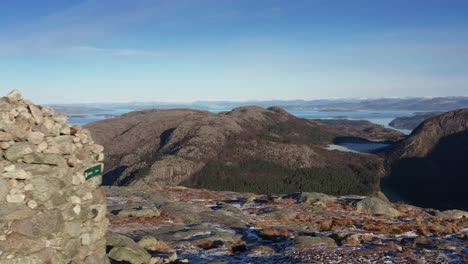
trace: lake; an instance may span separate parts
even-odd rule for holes
[[[381,143],[341,143],[339,144],[331,144],[326,147],[327,150],[337,150],[346,152],[361,153],[368,153],[374,150],[375,150],[389,146],[389,144]]]

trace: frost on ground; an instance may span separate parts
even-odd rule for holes
[[[467,251],[468,221],[464,212],[441,212],[431,209],[424,209],[402,204],[391,204],[378,199],[354,196],[335,197],[314,193],[305,193],[282,196],[272,196],[176,188],[157,191],[139,191],[131,188],[111,187],[106,189],[109,206],[110,231],[126,235],[138,241],[145,236],[152,236],[166,246],[149,251],[153,257],[163,257],[176,252],[179,259],[172,262],[207,263],[213,262],[238,263],[468,263]],[[154,215],[140,216],[138,212],[149,208],[154,212],[158,211]],[[118,216],[121,210],[135,210],[135,215]]]

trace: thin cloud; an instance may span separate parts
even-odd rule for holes
[[[0,56],[7,55],[44,54],[53,53],[74,47],[78,47],[93,43],[101,42],[117,34],[124,35],[133,28],[143,27],[149,20],[154,24],[160,24],[179,12],[178,5],[167,3],[163,1],[154,1],[146,0],[135,3],[131,1],[115,0],[92,1],[88,0],[80,2],[67,8],[20,23],[11,24],[9,31],[0,31]],[[111,53],[123,56],[155,56],[157,52],[128,49],[114,49]],[[109,13],[109,6],[113,7]]]
[[[126,49],[114,48],[100,48],[92,46],[75,46],[68,49],[68,51],[82,53],[93,53],[98,54],[118,56],[137,57],[160,57],[166,55],[163,53],[158,51],[150,50],[136,49],[132,49],[124,48]]]

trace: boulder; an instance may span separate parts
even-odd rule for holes
[[[292,220],[297,217],[297,213],[295,211],[288,209],[281,209],[274,207],[267,207],[260,210],[259,210],[258,214],[262,216],[274,219]]]
[[[402,214],[391,205],[391,204],[380,199],[375,197],[369,197],[359,201],[356,205],[357,211],[374,215],[380,215],[388,217],[397,217],[401,215]]]
[[[150,260],[151,256],[145,251],[135,250],[134,248],[128,247],[115,247],[109,252],[108,257],[110,258],[117,261],[124,261],[133,264],[145,264]]]
[[[146,264],[151,259],[151,255],[143,248],[137,243],[130,238],[119,234],[111,233],[106,236],[107,245],[112,248],[108,255],[111,259],[118,261],[124,261],[128,262],[132,264]]]
[[[328,200],[329,202],[330,198],[328,195],[322,193],[312,192],[300,192],[302,193],[297,193],[292,195],[286,196],[287,198],[292,197],[290,198],[294,198],[300,203],[319,204],[325,205]]]
[[[144,238],[143,236],[139,242],[138,240],[138,244],[142,247],[147,250],[156,250],[155,247],[155,246],[158,242],[158,240],[152,236],[144,236]]]
[[[151,206],[140,206],[142,207],[128,208],[124,209],[120,211],[117,215],[120,217],[157,217],[160,215],[160,211],[155,207]]]
[[[460,210],[447,210],[445,211],[444,211],[437,213],[437,216],[442,218],[445,219],[460,219],[464,218],[468,219],[468,212]]]

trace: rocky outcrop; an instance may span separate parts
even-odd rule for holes
[[[422,259],[427,262],[466,263],[466,241],[468,233],[468,223],[467,212],[461,211],[440,212],[433,209],[424,209],[408,205],[387,203],[376,198],[356,196],[328,196],[318,193],[297,193],[279,196],[229,192],[222,192],[185,188],[166,188],[159,190],[140,191],[136,187],[105,187],[109,202],[110,231],[131,237],[113,236],[123,243],[107,242],[114,245],[112,256],[134,263],[149,259],[144,249],[152,255],[152,263],[168,263],[170,258],[179,258],[178,263],[357,263],[417,263]],[[136,206],[144,207],[151,203],[161,211],[160,216],[120,217],[117,209],[132,209]]]
[[[414,130],[410,137],[405,140],[395,147],[391,157],[393,158],[398,157],[398,158],[413,157],[417,158],[426,156],[445,138],[468,131],[468,108],[449,112],[442,115],[431,118],[424,122]]]
[[[266,108],[252,106],[236,108],[231,111],[216,114],[202,111],[184,109],[140,111],[86,125],[97,141],[105,147],[106,152],[104,185],[127,185],[150,188],[179,185],[183,183],[189,186],[203,187],[203,181],[209,180],[205,173],[215,167],[218,172],[223,173],[223,169],[232,170],[253,178],[247,174],[266,175],[270,169],[274,171],[319,168],[324,171],[337,167],[342,169],[344,174],[357,175],[357,171],[372,170],[373,175],[382,175],[383,171],[382,161],[376,156],[325,150],[324,146],[341,137],[358,137],[368,140],[374,139],[392,141],[400,139],[403,135],[398,132],[380,127],[376,133],[372,133],[367,129],[373,126],[366,123],[365,128],[349,128],[345,130],[328,124],[294,117],[281,108],[277,107]],[[259,169],[260,173],[244,170],[250,166],[245,166],[245,161],[252,161],[253,170]],[[246,191],[266,192],[268,190],[257,190],[253,188]],[[293,175],[280,175],[277,181],[284,181],[279,178]],[[235,181],[237,176],[227,173]],[[361,193],[369,192],[369,188]],[[363,188],[359,187],[359,194]]]
[[[22,97],[21,93],[15,90],[4,97],[0,98],[0,263],[10,264],[17,263],[107,263],[104,238],[108,223],[106,216],[106,202],[104,193],[98,188],[101,182],[101,163],[104,157],[102,145],[95,145],[88,131],[76,126],[69,126],[66,116],[54,112],[51,108],[37,106]]]
[[[401,215],[401,213],[397,210],[389,203],[378,198],[374,197],[369,197],[371,198],[366,198],[358,202],[357,201],[356,207],[359,212],[363,212],[368,213],[374,215],[380,215],[390,217],[397,217]]]
[[[138,244],[128,237],[122,235],[116,234],[108,234],[106,237],[107,245],[112,248],[108,255],[112,259],[116,261],[123,261],[128,262],[134,264],[144,264],[148,263],[152,256],[143,248]]]
[[[422,206],[443,209],[468,209],[466,199],[465,188],[468,184],[468,178],[466,172],[468,168],[468,109],[461,109],[428,119],[415,129],[410,137],[396,145],[387,151],[387,166],[388,176],[384,178],[383,185],[384,189],[391,197],[395,195],[408,202]]]

